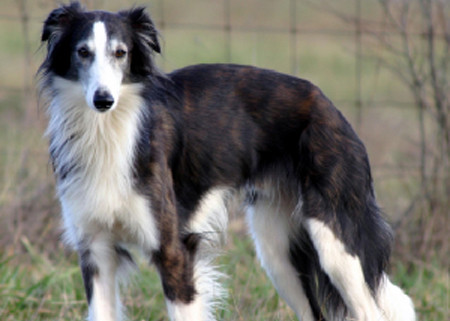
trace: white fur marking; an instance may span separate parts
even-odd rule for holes
[[[376,304],[365,281],[361,265],[358,257],[349,254],[346,250],[344,245],[325,224],[318,220],[310,218],[306,220],[306,228],[318,253],[321,266],[339,292],[350,311],[354,319],[360,321],[381,321],[385,319]]]
[[[194,266],[194,277],[195,287],[197,294],[194,302],[188,305],[181,305],[173,303],[176,311],[188,311],[190,317],[193,317],[187,320],[211,321],[215,320],[214,312],[216,307],[221,301],[225,295],[225,292],[219,281],[224,276],[214,266],[214,260],[220,252],[218,248],[224,241],[228,220],[227,201],[230,196],[230,190],[223,188],[216,188],[207,193],[202,199],[194,214],[189,226],[189,232],[201,234],[202,238],[196,254]],[[198,320],[193,315],[199,315]]]
[[[189,224],[189,230],[194,233],[201,233],[207,241],[211,241],[217,245],[223,242],[228,222],[228,212],[226,203],[231,193],[227,188],[215,188],[207,193],[200,202],[200,204],[193,215],[193,217]]]
[[[388,277],[384,275],[377,295],[380,308],[387,320],[392,321],[415,321],[416,319],[413,304],[410,298],[398,287],[391,283]]]
[[[257,254],[264,268],[280,295],[295,312],[300,321],[315,321],[313,314],[302,285],[298,277],[298,273],[290,263],[289,254],[289,234],[290,228],[289,217],[293,211],[280,204],[274,205],[272,201],[266,199],[262,201],[260,196],[255,205],[247,209],[247,218],[250,229],[255,245]]]
[[[100,226],[112,230],[120,225],[126,237],[125,241],[131,241],[149,250],[158,248],[159,234],[150,210],[150,204],[144,197],[135,192],[133,185],[132,170],[134,154],[141,114],[142,101],[139,94],[141,89],[140,85],[122,85],[120,98],[116,110],[102,115],[89,109],[84,99],[82,86],[77,82],[71,81],[55,76],[52,86],[56,93],[49,106],[49,124],[47,133],[51,138],[50,149],[59,150],[55,163],[55,172],[60,175],[72,165],[77,166],[65,179],[58,182],[58,193],[62,202],[67,241],[74,246],[83,238],[83,234]]]
[[[122,320],[122,306],[120,300],[120,296],[117,275],[118,261],[112,245],[112,239],[106,234],[99,234],[92,242],[90,247],[91,255],[90,259],[98,268],[98,274],[93,277],[92,297],[89,308],[89,321],[117,321]]]
[[[201,321],[205,320],[206,321],[204,313],[204,305],[201,301],[201,297],[197,296],[195,300],[191,303],[187,304],[166,300],[167,310],[171,321]]]
[[[119,97],[121,82],[122,84],[123,73],[118,64],[112,59],[110,50],[113,45],[117,45],[117,41],[113,40],[109,44],[106,28],[104,23],[100,21],[93,24],[93,30],[92,39],[89,40],[88,43],[94,53],[94,60],[86,74],[82,74],[80,77],[81,82],[83,85],[87,103],[89,107],[96,111],[97,109],[94,105],[93,101],[94,95],[97,90],[104,90],[111,94],[114,99],[114,103],[110,110],[114,109],[117,105]]]

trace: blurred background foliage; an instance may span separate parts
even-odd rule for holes
[[[391,272],[393,278],[410,293],[422,320],[449,320],[449,249],[450,149],[449,144],[450,84],[450,3],[446,0],[277,0],[156,0],[150,1],[88,0],[83,2],[87,8],[115,11],[138,4],[147,6],[160,32],[163,54],[157,58],[159,67],[166,72],[194,63],[225,62],[254,65],[295,75],[309,80],[319,86],[351,122],[367,147],[379,202],[395,230],[396,240]],[[0,5],[0,177],[0,295],[4,299],[0,306],[0,320],[38,320],[81,319],[85,311],[82,288],[75,257],[65,251],[59,240],[60,230],[59,205],[55,198],[54,185],[44,134],[46,119],[45,112],[37,103],[35,74],[46,51],[40,44],[41,26],[48,13],[61,2],[51,0],[1,0]],[[294,320],[293,315],[279,299],[256,262],[252,247],[245,235],[245,225],[239,213],[234,213],[226,253],[222,259],[223,270],[229,274],[230,296],[223,311],[218,311],[219,320]],[[165,315],[161,290],[154,271],[145,272],[126,294],[135,298],[126,302],[133,320],[162,320]]]

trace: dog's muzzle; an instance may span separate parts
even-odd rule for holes
[[[93,102],[95,107],[98,111],[103,112],[107,111],[108,110],[112,107],[114,103],[114,99],[111,94],[107,91],[103,90],[98,90],[94,93]]]

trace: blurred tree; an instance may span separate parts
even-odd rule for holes
[[[420,193],[409,208],[419,214],[416,226],[419,230],[415,242],[418,246],[418,254],[423,257],[430,257],[426,249],[433,248],[443,250],[443,253],[448,253],[448,244],[446,240],[450,190],[450,92],[449,88],[450,38],[450,3],[445,0],[378,0],[387,21],[382,31],[388,28],[395,31],[397,39],[395,41],[389,32],[371,32],[379,45],[392,54],[393,59],[382,59],[384,63],[394,75],[398,77],[410,90],[418,112],[420,131]],[[427,129],[426,119],[431,120],[431,128]]]

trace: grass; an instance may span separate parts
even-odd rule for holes
[[[82,320],[85,313],[85,303],[82,282],[79,270],[74,261],[52,261],[43,258],[35,253],[28,240],[22,240],[28,251],[27,256],[3,256],[0,265],[0,273],[1,283],[0,294],[2,301],[0,308],[0,319],[5,320]]]
[[[21,255],[8,255],[4,252],[0,256],[0,320],[82,320],[86,313],[86,305],[81,277],[75,255],[67,253],[61,250],[49,256],[43,256],[25,237],[21,241],[26,251]],[[294,314],[278,296],[256,259],[252,244],[249,239],[241,234],[232,233],[226,250],[218,263],[227,277],[224,282],[229,290],[228,298],[216,313],[219,320],[239,321],[244,320],[296,320]],[[394,262],[391,279],[400,286],[413,297],[420,320],[444,321],[448,320],[448,273],[437,261],[427,265],[419,264],[408,267],[399,262]],[[122,289],[122,295],[130,320],[162,321],[167,319],[163,294],[156,270],[141,260],[139,266],[140,271],[132,277],[129,285]]]
[[[422,320],[448,320],[449,316],[449,277],[448,272],[445,267],[441,266],[437,260],[428,264],[419,263],[408,267],[401,262],[397,262],[394,267],[394,281],[409,293],[414,299],[415,307]]]
[[[84,289],[75,256],[62,253],[52,258],[44,257],[30,244],[28,239],[22,238],[22,244],[27,252],[21,256],[1,256],[0,267],[0,278],[1,282],[0,293],[1,300],[0,309],[0,320],[81,320],[86,312],[86,306],[84,298]],[[220,320],[292,320],[292,314],[279,299],[255,260],[251,244],[246,240],[235,237],[227,254],[222,257],[219,263],[224,271],[230,276],[224,283],[233,288],[223,310],[216,311]],[[141,261],[140,266],[140,273],[134,276],[129,284],[123,291],[123,298],[131,320],[166,320],[166,315],[163,294],[156,270]]]

